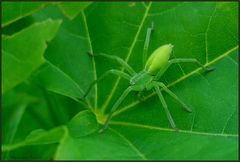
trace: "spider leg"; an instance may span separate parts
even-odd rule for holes
[[[106,58],[111,59],[116,61],[121,65],[132,75],[136,74],[136,73],[131,66],[126,63],[128,62],[126,62],[121,58],[117,56],[105,54],[103,53],[94,54],[89,52],[87,53],[91,56],[102,56]]]
[[[85,93],[80,99],[81,100],[83,100],[88,94],[95,84],[101,80],[105,77],[110,74],[114,74],[115,75],[120,76],[128,80],[130,80],[131,76],[130,78],[130,75],[119,70],[113,69],[110,70],[101,75],[98,79],[93,81],[90,85]]]
[[[201,67],[202,67],[203,70],[207,72],[213,71],[215,68],[212,68],[206,67],[200,63],[197,59],[191,58],[180,58],[178,59],[173,59],[169,61],[170,64],[177,63],[194,63]]]
[[[158,84],[154,85],[154,87],[160,100],[162,104],[168,119],[173,129],[178,130],[172,117],[168,109],[167,105],[163,96],[160,90],[158,85],[156,85]]]
[[[128,87],[122,94],[120,97],[113,106],[110,112],[108,117],[103,126],[99,131],[99,133],[101,133],[107,128],[110,121],[112,117],[113,113],[114,111],[115,113],[115,111],[125,98],[128,94],[132,91],[133,87]]]
[[[165,84],[161,82],[157,82],[156,84],[163,88],[164,91],[168,93],[168,94],[180,103],[186,111],[191,112],[193,111],[184,103],[184,102],[180,100],[178,96],[177,96],[164,85]]]
[[[146,62],[148,49],[150,43],[150,39],[151,35],[154,30],[154,24],[152,21],[151,27],[148,27],[146,36],[143,50],[143,67],[144,67]]]

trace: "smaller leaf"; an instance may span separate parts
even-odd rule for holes
[[[26,138],[26,139],[30,139],[30,141],[32,137],[33,138],[37,136],[47,132],[46,130],[42,129],[35,129],[37,130],[33,130]]]
[[[90,134],[91,134],[97,130],[98,130],[99,126],[99,125],[94,114],[91,112],[87,110],[79,113],[74,117],[72,119],[68,124],[67,127],[68,125],[69,132],[72,137],[79,137],[86,136]]]
[[[62,127],[55,128],[49,131],[41,130],[35,130],[31,132],[23,142],[15,143],[17,144],[7,145],[3,145],[2,147],[2,151],[8,151],[15,150],[15,149],[29,145],[36,145],[49,144],[56,143],[60,142],[62,138],[66,135],[67,129],[66,131],[66,127],[62,126]]]
[[[40,66],[44,61],[43,54],[47,46],[45,42],[52,40],[56,33],[61,23],[61,20],[53,20],[49,19],[43,22],[36,23],[25,29],[11,36],[2,36],[3,40],[3,46],[2,50],[3,56],[3,80],[2,84],[3,86],[2,93],[12,88],[23,81],[28,78],[30,74]]]

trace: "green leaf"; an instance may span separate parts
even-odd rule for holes
[[[33,13],[38,11],[40,9],[46,6],[47,3],[45,2],[30,2],[32,3],[26,2],[20,2],[16,3],[8,2],[3,2],[2,5],[2,13],[3,17],[2,22],[2,27],[3,27],[11,23],[29,15]]]
[[[36,23],[25,29],[11,36],[2,36],[3,42],[2,46],[3,60],[3,72],[2,93],[10,89],[27,79],[31,73],[39,67],[44,61],[43,54],[47,46],[46,44],[47,40],[49,42],[55,35],[61,23],[62,22],[49,19],[43,22]]]
[[[64,136],[65,136],[67,132],[65,127],[57,127],[59,128],[55,128],[49,131],[39,130],[35,130],[31,133],[29,135],[24,141],[11,145],[3,145],[2,147],[2,151],[10,151],[24,146],[31,145],[41,145],[46,144],[59,143]]]
[[[44,56],[47,61],[47,65],[40,69],[36,75],[35,80],[39,80],[39,83],[46,87],[47,89],[52,91],[69,97],[78,100],[82,96],[87,89],[90,82],[92,82],[96,76],[95,68],[95,64],[93,58],[86,53],[93,50],[92,49],[86,22],[84,13],[82,11],[77,17],[72,20],[68,20],[57,7],[52,6],[34,15],[34,17],[37,21],[50,17],[53,19],[62,19],[63,21],[61,27],[54,40],[50,42]],[[87,98],[87,103],[89,108],[96,107],[96,89],[93,89]]]
[[[30,87],[26,84],[24,87],[22,83],[21,86],[18,86],[13,90],[3,95],[3,126],[2,124],[4,137],[3,135],[2,143],[6,146],[16,143],[18,143],[25,139],[28,134],[28,140],[30,137],[29,132],[36,129],[40,130],[53,128],[61,124],[65,124],[79,111],[79,107],[76,102],[72,101],[66,97],[58,95],[53,93],[45,92],[43,98],[41,95],[41,90],[44,92],[43,89],[36,89],[40,87]],[[33,158],[42,159],[52,159],[52,154],[54,154],[57,144],[46,144],[42,145],[40,141],[40,145],[25,145],[23,142],[19,150],[16,146],[14,150],[7,150],[2,153],[2,159],[6,160],[9,159],[29,159]],[[36,136],[37,131],[33,131],[31,134],[32,137]],[[27,156],[28,152],[32,156]],[[68,108],[70,107],[74,108],[74,110]],[[24,94],[28,92],[30,94]]]
[[[156,95],[150,95],[145,102],[138,102],[134,94],[130,94],[116,112],[112,120],[114,127],[110,125],[125,138],[147,159],[237,159],[238,146],[237,121],[237,91],[238,87],[237,78],[237,61],[231,58],[236,58],[238,46],[237,37],[237,3],[179,3],[150,3],[146,6],[141,3],[115,3],[95,4],[86,10],[86,17],[93,49],[94,53],[102,52],[113,55],[117,55],[127,60],[132,67],[137,71],[142,70],[142,50],[147,28],[154,22],[155,30],[152,36],[149,52],[149,54],[160,45],[170,43],[174,44],[174,52],[173,57],[182,58],[196,58],[206,66],[214,67],[217,69],[207,74],[203,74],[198,67],[190,64],[178,64],[170,68],[165,74],[162,79],[165,84],[188,105],[193,109],[193,113],[188,113],[182,110],[182,107],[176,101],[166,94],[164,94],[166,101],[177,126],[180,130],[179,135],[171,129],[163,109],[161,103]],[[115,77],[108,77],[98,83],[98,108],[100,111],[96,116],[104,116],[105,109],[108,112],[113,105],[128,85],[127,81],[121,79],[116,81]],[[98,77],[108,69],[118,68],[115,64],[105,59],[95,57],[97,73]],[[88,152],[83,151],[89,160],[97,155],[89,149]],[[130,159],[126,153],[122,151],[121,158]],[[94,147],[101,151],[103,146],[95,144]],[[115,159],[115,155],[107,154],[109,159]],[[95,158],[105,159],[106,153],[105,156]],[[132,124],[138,126],[128,128]],[[68,143],[78,143],[77,140]],[[66,156],[67,159],[74,156]],[[157,128],[152,131],[151,127]],[[109,144],[106,139],[105,145]],[[216,147],[222,145],[227,147]],[[199,146],[194,150],[195,146]],[[167,131],[160,131],[167,129]]]
[[[100,134],[94,131],[98,128],[96,124],[96,118],[94,121],[94,115],[87,111],[83,111],[79,113],[69,122],[68,127],[60,127],[47,131],[41,129],[35,130],[29,134],[25,141],[11,145],[3,145],[2,148],[3,152],[13,150],[28,146],[38,146],[50,144],[55,143],[59,143],[55,155],[55,160],[70,159],[125,159],[127,157],[130,159],[144,159],[140,152],[133,146],[132,146],[130,142],[113,130],[107,131],[106,133]],[[125,154],[127,156],[121,156]]]
[[[75,17],[83,10],[91,4],[93,2],[62,2],[58,4],[58,5],[62,11],[69,19],[73,19]]]
[[[138,100],[135,94],[130,93],[114,114],[108,129],[102,133],[98,133],[96,120],[102,125],[113,105],[128,86],[128,82],[115,76],[106,77],[95,86],[86,99],[86,103],[93,114],[88,111],[79,112],[64,128],[64,132],[49,133],[57,128],[46,132],[35,132],[30,139],[34,139],[32,144],[37,145],[48,144],[54,141],[57,146],[52,156],[55,160],[111,160],[115,159],[128,160],[143,160],[147,159],[154,160],[234,160],[238,159],[238,57],[238,4],[233,2],[152,2],[147,3],[141,2],[117,2],[99,3],[95,2],[80,12],[74,19],[68,20],[56,6],[50,6],[32,15],[35,21],[41,21],[48,18],[55,19],[62,19],[63,22],[56,37],[50,43],[44,55],[46,62],[33,77],[34,82],[38,80],[42,87],[76,100],[83,95],[91,83],[109,69],[122,69],[116,63],[100,57],[91,58],[85,53],[89,51],[95,53],[105,53],[118,56],[127,61],[137,72],[143,69],[142,62],[143,47],[147,29],[153,21],[155,29],[151,37],[148,55],[161,45],[170,43],[174,45],[172,58],[197,58],[204,66],[215,67],[214,71],[207,73],[203,73],[201,68],[191,64],[176,64],[170,67],[161,79],[183,102],[193,109],[193,113],[187,113],[178,102],[163,92],[168,107],[179,130],[178,132],[171,128],[159,99],[155,93],[149,92],[144,92],[144,101]],[[26,147],[26,141],[20,145],[4,146],[4,150]],[[69,109],[74,109],[74,106],[69,105]]]
[[[212,110],[216,117],[210,115],[209,111],[206,107],[203,101],[201,110],[196,110],[190,115],[181,110],[179,106],[173,107],[173,111],[179,113],[174,115],[176,121],[181,129],[177,132],[170,128],[164,128],[157,125],[161,124],[169,125],[166,119],[162,121],[159,116],[165,113],[159,107],[157,98],[149,101],[143,105],[137,105],[138,113],[134,110],[128,111],[127,115],[123,113],[119,116],[119,121],[112,121],[109,130],[101,134],[95,133],[83,137],[81,133],[83,129],[81,127],[85,125],[85,121],[89,121],[91,126],[95,123],[91,114],[84,112],[79,113],[69,124],[70,132],[58,146],[55,159],[60,160],[66,159],[71,160],[82,159],[94,160],[99,159],[103,160],[124,159],[157,159],[170,160],[189,159],[194,160],[219,159],[237,159],[238,137],[237,133],[236,120],[237,114],[235,110],[224,119],[222,113],[217,113]],[[220,94],[211,100],[215,100],[223,94],[216,91],[221,90],[218,85],[209,87],[209,84],[214,85],[216,80],[221,80],[222,75],[228,77],[237,72],[236,64],[229,58],[225,58],[214,65],[218,72],[211,76],[207,77],[200,74],[195,75],[181,83],[177,88],[188,85],[190,89],[196,93],[199,87],[210,89],[216,89],[208,92]],[[211,98],[212,94],[200,93],[190,100],[195,101],[199,97]],[[220,131],[214,130],[214,122],[220,123],[224,121]],[[146,109],[146,104],[154,103],[155,109]],[[231,107],[226,107],[224,111],[220,105],[215,105],[219,110],[224,112]],[[182,92],[174,90],[175,93],[182,93],[182,98],[188,89]],[[223,91],[234,91],[235,87],[230,90],[226,87]],[[90,128],[96,128],[95,126],[92,126],[85,130],[87,134]],[[230,72],[223,65],[224,65],[234,70]],[[182,129],[183,126],[191,126],[187,129]],[[237,79],[236,76],[233,85],[236,85]],[[229,84],[226,81],[219,84]],[[205,130],[199,129],[205,125]],[[233,100],[231,96],[226,100]],[[80,119],[85,119],[82,123]],[[70,129],[74,126],[74,131]],[[197,79],[198,85],[195,84]],[[205,104],[213,103],[210,99],[210,103]]]

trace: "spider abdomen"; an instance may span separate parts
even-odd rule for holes
[[[155,50],[148,59],[145,66],[145,70],[150,74],[155,75],[159,72],[161,68],[165,67],[168,62],[169,59],[172,51],[173,45],[169,44],[165,44],[167,45],[164,45]]]

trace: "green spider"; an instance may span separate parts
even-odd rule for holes
[[[169,111],[161,91],[159,87],[160,87],[171,96],[180,103],[185,110],[189,112],[193,111],[171,91],[163,83],[158,81],[164,73],[169,67],[171,65],[175,63],[179,63],[186,62],[194,63],[201,67],[205,71],[210,71],[214,68],[207,68],[200,63],[197,59],[191,58],[183,58],[173,59],[169,60],[173,49],[173,45],[169,44],[163,45],[161,46],[153,52],[146,62],[146,58],[151,34],[154,31],[153,24],[148,28],[145,41],[143,52],[143,62],[145,66],[143,70],[137,73],[133,69],[132,67],[127,64],[124,60],[116,56],[108,55],[103,53],[95,54],[89,53],[89,55],[94,56],[102,56],[116,61],[125,68],[128,73],[115,69],[112,69],[106,72],[96,80],[92,82],[85,94],[81,99],[84,99],[90,91],[93,86],[99,81],[109,74],[114,74],[128,80],[130,85],[128,86],[113,106],[103,126],[99,132],[103,132],[107,128],[110,121],[112,117],[112,115],[125,98],[131,91],[135,91],[140,92],[145,90],[150,91],[148,90],[154,89],[156,92],[162,104],[168,119],[173,129],[177,130],[176,125]]]

